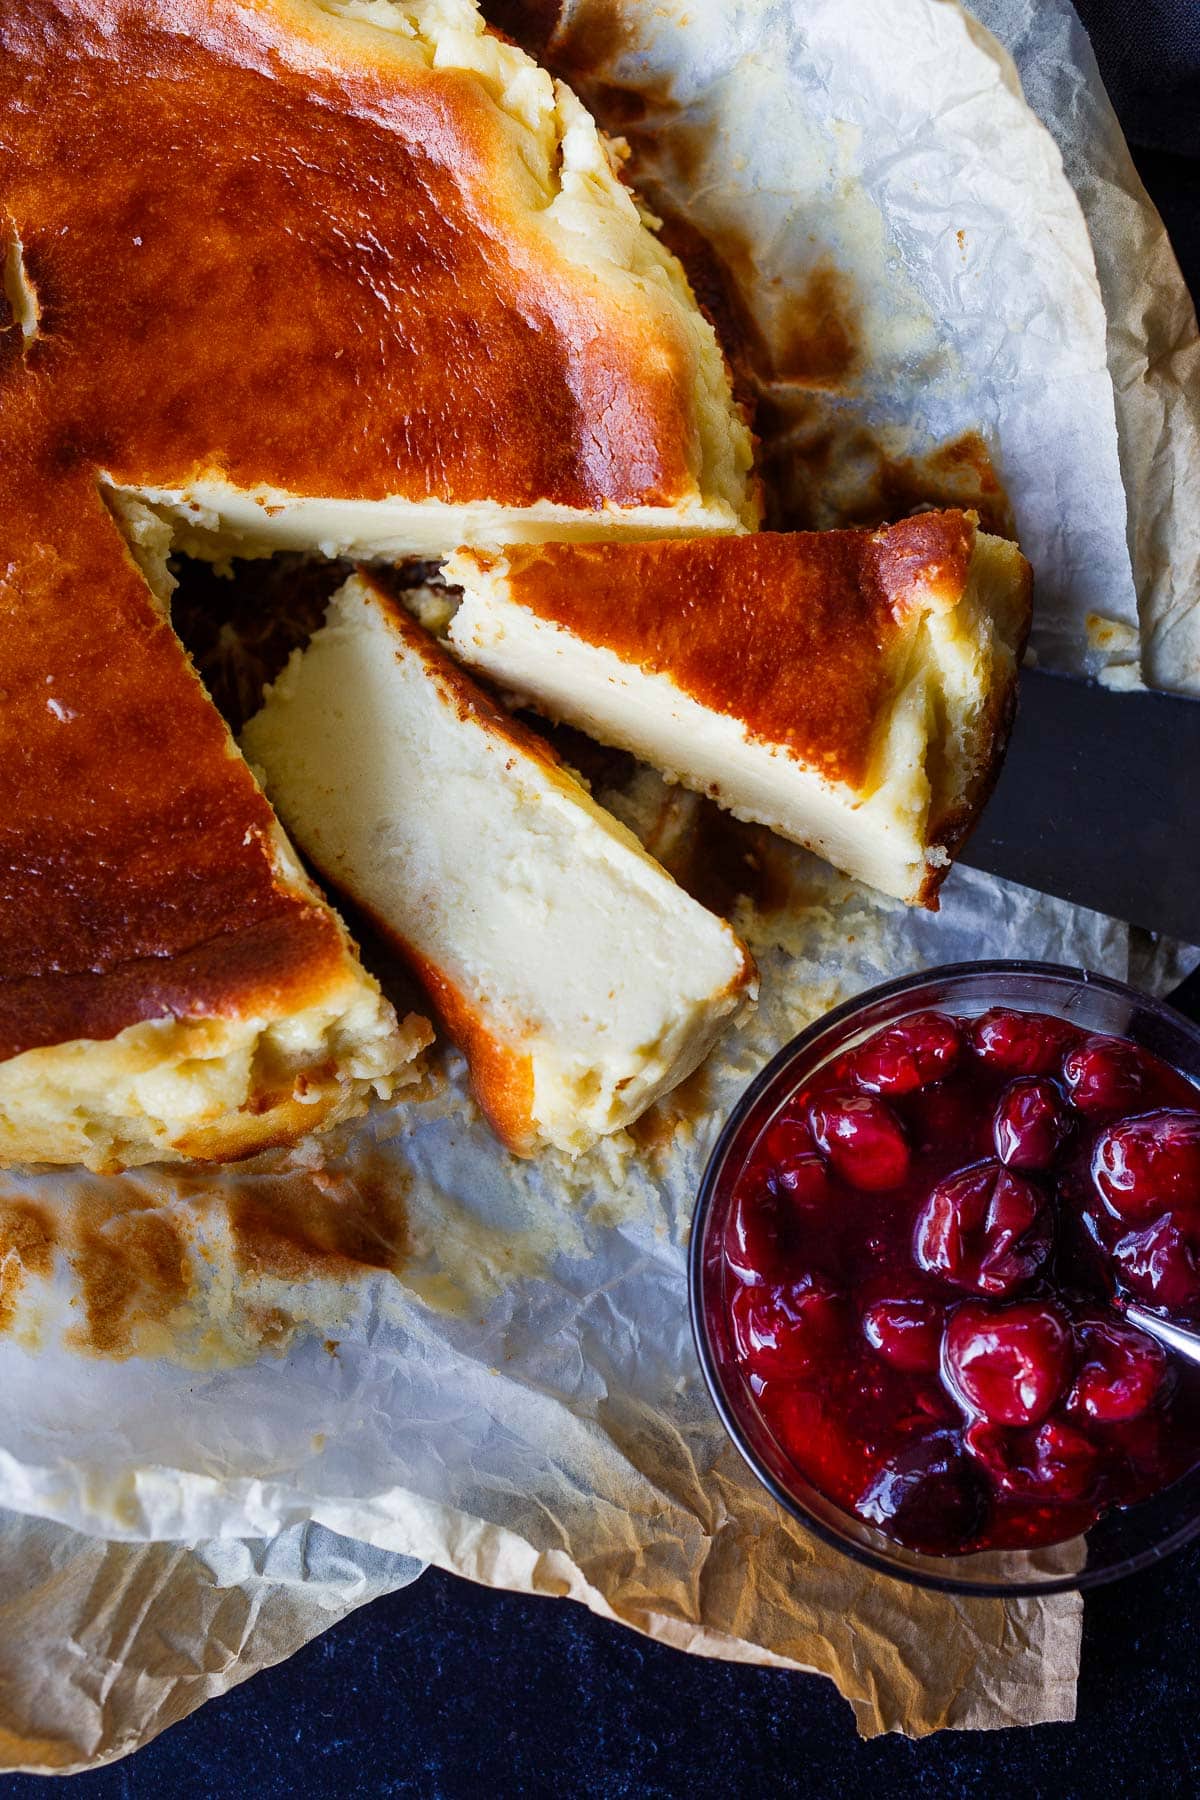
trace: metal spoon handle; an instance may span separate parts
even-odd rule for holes
[[[1193,1363],[1200,1365],[1200,1332],[1167,1320],[1117,1296],[1112,1303],[1127,1322]]]

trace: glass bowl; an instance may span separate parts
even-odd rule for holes
[[[1126,1037],[1200,1084],[1200,1028],[1172,1008],[1114,980],[1071,967],[1011,961],[950,964],[878,986],[832,1011],[791,1041],[750,1085],[722,1130],[700,1185],[690,1247],[689,1291],[692,1328],[707,1387],[729,1435],[755,1475],[789,1513],[824,1540],[875,1571],[925,1587],[958,1594],[1025,1597],[1092,1587],[1149,1566],[1200,1535],[1200,1465],[1158,1494],[1107,1514],[1085,1534],[1047,1547],[977,1551],[953,1557],[910,1550],[829,1500],[804,1478],[770,1430],[731,1352],[723,1245],[733,1182],[759,1136],[794,1089],[859,1040],[916,1012],[937,1008],[970,1017],[998,1005],[1058,1015],[1088,1030]]]

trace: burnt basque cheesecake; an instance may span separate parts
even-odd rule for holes
[[[430,1030],[419,1017],[398,1022],[337,919],[306,878],[169,627],[171,545],[218,558],[288,548],[377,559],[552,537],[737,531],[757,523],[750,445],[716,341],[676,264],[646,227],[591,120],[569,92],[484,26],[466,2],[316,4],[314,0],[5,0],[0,10],[0,930],[0,1158],[117,1166],[161,1158],[235,1156],[287,1140],[404,1086]]]

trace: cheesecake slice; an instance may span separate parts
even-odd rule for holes
[[[400,1020],[360,963],[342,924],[305,876],[167,621],[163,600],[148,588],[93,485],[72,472],[58,477],[53,539],[28,505],[23,463],[0,463],[0,741],[0,1162],[81,1163],[98,1170],[186,1158],[228,1160],[271,1147],[360,1112],[372,1098],[402,1091],[432,1033],[423,1017]]]
[[[294,839],[325,877],[356,900],[407,955],[467,1061],[478,1100],[505,1146],[523,1156],[549,1145],[574,1154],[629,1122],[696,1067],[753,990],[753,963],[732,930],[683,892],[625,828],[601,810],[541,740],[498,708],[369,576],[360,572],[333,597],[325,625],[291,661],[243,732],[242,745]]]
[[[924,513],[882,530],[753,535],[709,541],[520,547],[498,554],[463,549],[446,566],[446,577],[464,589],[448,635],[456,654],[538,709],[635,755],[746,819],[763,823],[887,894],[928,907],[995,780],[1014,708],[1017,667],[1030,621],[1031,573],[1015,544],[980,533],[970,513]]]

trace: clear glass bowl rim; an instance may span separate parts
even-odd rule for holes
[[[755,1477],[790,1516],[832,1548],[876,1572],[917,1587],[959,1596],[1017,1598],[1046,1596],[1098,1587],[1155,1565],[1200,1536],[1200,1502],[1187,1522],[1170,1535],[1117,1563],[1084,1568],[1074,1574],[1005,1579],[974,1579],[907,1565],[843,1536],[809,1511],[761,1462],[747,1441],[723,1386],[705,1326],[702,1299],[706,1229],[717,1185],[729,1152],[746,1117],[781,1075],[811,1044],[870,1007],[903,997],[908,992],[969,977],[1025,976],[1096,988],[1156,1016],[1194,1040],[1200,1054],[1200,1025],[1155,996],[1116,979],[1073,965],[1011,959],[991,959],[930,966],[866,989],[813,1021],[779,1050],[742,1093],[721,1130],[702,1175],[693,1216],[688,1256],[688,1295],[691,1330],[706,1387],[727,1435]]]

